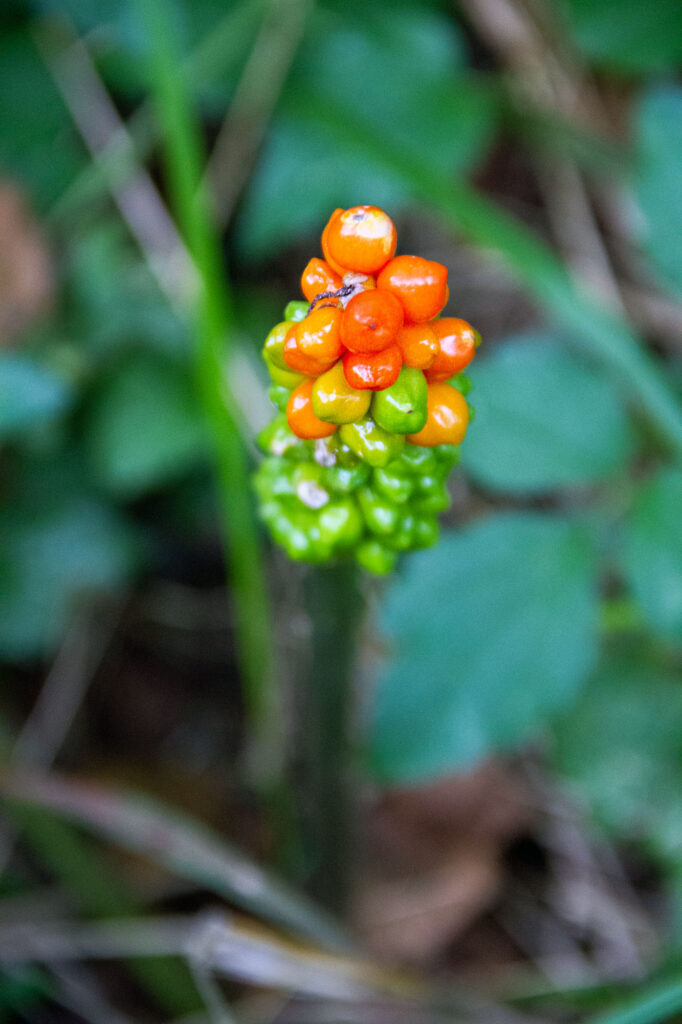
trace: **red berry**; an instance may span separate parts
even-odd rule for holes
[[[430,367],[424,371],[429,382],[446,381],[463,370],[475,356],[477,334],[471,326],[465,321],[457,318],[447,317],[435,321],[430,325],[436,337],[439,347],[439,351]]]
[[[404,308],[406,323],[419,323],[431,320],[441,311],[447,300],[447,268],[440,263],[414,256],[402,255],[391,260],[382,270],[377,279],[378,288],[389,289],[398,297]]]
[[[344,345],[353,352],[376,352],[393,344],[403,323],[403,312],[401,304],[391,292],[375,289],[360,292],[351,299],[345,309],[341,323],[341,339]]]
[[[398,379],[402,365],[402,354],[398,345],[394,344],[380,351],[360,353],[348,352],[343,356],[343,368],[347,383],[352,387],[358,389],[383,390],[393,385]]]

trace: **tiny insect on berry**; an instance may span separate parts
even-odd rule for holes
[[[324,246],[325,254],[335,269],[339,266],[365,274],[375,274],[389,261],[395,252],[397,239],[395,227],[391,219],[385,212],[374,206],[357,206],[346,210],[337,210],[332,216],[325,230]]]
[[[343,367],[346,380],[351,387],[360,390],[365,389],[378,390],[387,388],[393,385],[398,378],[402,365],[402,354],[400,348],[394,343],[378,352],[367,352],[363,353],[347,352],[343,357]]]
[[[382,269],[377,279],[377,286],[391,291],[397,296],[404,308],[406,323],[421,323],[431,320],[441,312],[447,300],[447,268],[439,263],[416,256],[402,255],[393,259]]]
[[[403,312],[401,304],[391,292],[377,289],[358,292],[349,302],[345,309],[341,323],[341,339],[346,348],[354,352],[363,353],[377,352],[393,344],[403,323]]]

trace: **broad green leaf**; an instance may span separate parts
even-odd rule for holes
[[[554,758],[556,766],[602,826],[621,839],[638,840],[672,863],[678,862],[682,851],[682,690],[678,674],[647,658],[643,651],[621,649],[607,651],[598,669],[568,713],[559,718],[554,728],[555,743]]]
[[[50,997],[51,987],[50,982],[45,972],[41,968],[34,966],[20,966],[14,965],[10,968],[0,969],[0,1009],[1,1019],[5,1021],[5,1011],[11,1011],[20,1015],[38,1013],[41,1003],[48,1001]]]
[[[0,354],[0,438],[5,438],[28,428],[41,425],[53,419],[67,408],[72,398],[72,389],[66,380],[30,356],[4,352]]]
[[[76,311],[73,328],[81,347],[89,353],[103,353],[138,342],[171,352],[180,352],[188,347],[186,327],[173,312],[146,264],[132,245],[121,223],[111,219],[99,218],[96,228],[92,226],[71,238],[65,261],[66,288]]]
[[[643,240],[648,254],[662,281],[682,296],[682,190],[680,186],[680,169],[682,165],[682,87],[671,85],[650,89],[641,100],[636,119],[637,151],[638,159],[635,180],[635,193],[645,221]],[[682,4],[678,4],[678,9],[682,19]]]
[[[682,64],[682,7],[678,0],[657,0],[653,9],[638,0],[564,0],[571,30],[577,44],[584,54],[597,65],[607,70],[623,73],[639,73],[669,71]]]
[[[320,233],[332,211],[339,206],[347,207],[367,201],[390,210],[394,217],[405,203],[405,191],[396,176],[385,172],[380,161],[360,157],[351,149],[340,149],[330,145],[324,134],[315,131],[294,115],[281,114],[270,132],[257,169],[252,179],[239,222],[238,239],[241,253],[249,259],[262,258],[310,231]]]
[[[663,469],[640,488],[626,527],[624,567],[641,610],[652,628],[662,636],[682,645],[682,468]]]
[[[329,126],[310,123],[300,97],[315,96],[322,104],[343,97],[344,108],[371,124],[380,124],[382,133],[415,155],[449,174],[471,167],[486,149],[495,125],[490,98],[464,73],[465,55],[455,22],[440,13],[426,9],[411,10],[351,4],[336,12],[320,9],[311,19],[308,34],[295,65],[273,133],[265,147],[244,208],[240,229],[241,246],[248,255],[264,256],[271,247],[282,244],[325,222],[333,208],[367,202],[389,207],[394,215],[405,201],[406,191],[397,176],[386,168],[380,153],[370,154],[352,143],[339,147]]]
[[[537,515],[508,513],[446,536],[437,548],[410,557],[404,573],[388,591],[383,619],[389,658],[379,680],[372,723],[371,758],[377,774],[393,782],[413,782],[465,767],[494,751],[518,745],[544,724],[550,713],[568,705],[592,664],[595,655],[596,607],[593,553],[589,538],[581,525]]]
[[[591,368],[557,341],[544,335],[516,337],[504,343],[487,358],[471,367],[475,388],[471,397],[477,414],[462,447],[463,462],[475,479],[492,490],[514,493],[543,493],[559,487],[591,483],[608,477],[624,467],[633,452],[633,438],[624,406],[616,390],[605,375]]]
[[[0,96],[2,100],[0,139],[0,173],[14,177],[27,187],[41,206],[47,205],[57,197],[83,163],[84,153],[70,118],[28,31],[16,30],[0,34]]]
[[[200,460],[205,451],[205,438],[202,418],[194,392],[191,375],[180,366],[151,352],[135,352],[126,357],[104,377],[90,405],[86,429],[86,437],[90,464],[95,478],[105,487],[122,498],[134,498],[150,490],[178,479]]]
[[[131,537],[125,524],[114,511],[86,494],[77,492],[69,496],[47,496],[48,500],[32,503],[24,502],[0,512],[0,657],[16,660],[41,656],[50,652],[58,643],[76,602],[88,594],[117,587],[126,579],[132,568],[134,555]]]
[[[168,2],[169,15],[182,41],[183,52],[191,63],[191,85],[204,110],[219,118],[223,117],[239,73],[247,59],[266,8],[265,0],[233,0],[228,5],[222,0],[193,0],[189,2]],[[100,38],[106,43],[92,47],[92,54],[107,85],[135,101],[142,97],[146,88],[146,64],[145,33],[138,5],[127,0],[41,0],[40,5],[47,13],[63,17],[65,13],[80,36]]]

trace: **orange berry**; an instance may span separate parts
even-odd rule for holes
[[[381,271],[377,280],[378,288],[389,289],[398,297],[404,308],[406,322],[419,323],[429,321],[441,311],[447,299],[447,268],[439,263],[416,256],[402,255],[391,260]]]
[[[407,441],[420,446],[431,447],[444,444],[457,445],[463,440],[468,425],[469,415],[466,399],[457,389],[445,383],[438,382],[429,384],[427,398],[427,420],[425,426],[418,432],[407,436]]]
[[[284,360],[290,368],[310,376],[316,376],[330,368],[339,358],[344,350],[340,336],[340,324],[343,312],[340,308],[324,305],[311,311],[303,320],[295,324],[285,340],[282,354]]]
[[[423,370],[431,366],[439,351],[439,346],[431,324],[407,324],[397,333],[396,342],[402,350],[404,366]]]
[[[299,438],[308,440],[322,438],[330,436],[338,429],[338,425],[323,421],[316,416],[313,409],[312,400],[313,378],[303,382],[292,391],[288,401],[286,411],[287,421],[292,432]]]
[[[395,253],[397,238],[395,227],[391,219],[385,212],[374,206],[362,205],[342,211],[336,211],[327,225],[325,242],[329,256],[337,264],[365,274],[373,274],[380,270]]]
[[[403,323],[403,310],[399,301],[391,292],[373,289],[359,292],[351,298],[345,309],[341,323],[341,339],[344,345],[353,352],[363,353],[379,351],[394,343],[397,334]]]
[[[474,357],[476,348],[476,331],[465,321],[457,318],[447,317],[435,321],[430,325],[436,337],[439,347],[439,351],[434,361],[426,371],[427,380],[431,382],[447,380],[464,369]]]
[[[368,389],[376,391],[385,389],[393,385],[398,379],[402,365],[402,354],[398,345],[394,344],[377,352],[346,352],[343,358],[343,368],[347,383],[352,387],[359,390]]]
[[[337,273],[342,277],[349,273],[353,273],[353,269],[339,265],[334,259],[331,254],[328,243],[329,233],[331,224],[338,216],[344,212],[342,208],[337,208],[331,216],[321,236],[321,241],[324,258],[328,265]]]
[[[318,258],[313,258],[307,264],[301,277],[301,287],[303,295],[310,303],[321,293],[338,290],[342,285],[342,279],[326,262]]]

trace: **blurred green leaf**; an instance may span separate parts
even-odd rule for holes
[[[554,760],[558,769],[604,827],[621,838],[638,839],[674,865],[682,852],[682,691],[678,674],[647,658],[645,652],[624,648],[608,650],[595,674],[571,708],[556,724]]]
[[[257,169],[253,176],[238,224],[238,243],[241,254],[248,259],[264,258],[299,237],[323,226],[333,209],[366,200],[395,212],[405,203],[405,192],[398,177],[386,173],[379,159],[360,156],[351,149],[334,148],[321,132],[313,131],[299,117],[282,114],[271,129]]]
[[[129,354],[104,376],[90,404],[86,429],[86,441],[91,469],[96,480],[119,497],[130,499],[166,483],[176,480],[195,465],[205,451],[204,425],[189,371],[155,353],[138,351]]]
[[[311,125],[299,100],[309,94],[323,103],[343,97],[344,109],[381,125],[381,134],[448,174],[470,168],[481,156],[494,133],[495,119],[491,92],[481,89],[467,73],[463,44],[455,22],[437,11],[421,8],[415,10],[353,4],[336,13],[322,9],[311,17],[307,38],[288,83],[281,110],[251,184],[240,222],[239,237],[242,250],[249,256],[264,256],[272,248],[289,242],[327,219],[332,209],[365,201],[390,207],[395,214],[408,194],[399,176],[387,169],[380,153],[372,154],[351,142],[339,148],[334,133],[322,124]]]
[[[0,133],[0,173],[17,179],[32,192],[33,197],[43,207],[55,199],[82,165],[84,154],[69,116],[28,32],[22,29],[0,33],[0,95],[2,99],[2,123]]]
[[[625,1005],[590,1020],[587,1024],[661,1024],[678,1021],[682,1008],[682,979],[678,977],[672,982],[653,989],[647,988],[635,996],[628,999]]]
[[[636,196],[645,219],[644,241],[648,254],[662,281],[682,295],[682,189],[680,185],[680,169],[682,165],[682,87],[670,85],[651,89],[644,94],[637,110],[636,123],[638,158],[635,186]],[[677,5],[682,21],[682,4]]]
[[[72,388],[66,380],[30,356],[4,352],[0,354],[0,440],[25,429],[43,424],[57,416],[67,408],[72,398]]]
[[[148,344],[158,349],[180,352],[188,346],[186,326],[171,309],[146,263],[132,246],[122,224],[112,219],[100,218],[95,227],[91,224],[71,237],[65,260],[66,283],[72,309],[72,332],[77,336],[79,347],[90,353],[108,352],[132,342]]]
[[[586,56],[598,66],[611,71],[634,74],[672,70],[682,63],[682,6],[678,0],[656,0],[654,7],[649,7],[640,0],[564,0],[569,25],[578,46]]]
[[[539,335],[515,337],[504,343],[476,368],[473,401],[477,414],[462,450],[464,464],[475,479],[493,490],[515,493],[543,493],[558,487],[590,483],[610,476],[625,466],[633,451],[633,436],[624,406],[607,376],[590,367],[553,337]]]
[[[0,970],[0,1020],[7,1020],[4,1011],[13,1011],[20,1014],[34,1010],[48,997],[51,989],[51,983],[41,968],[33,966],[16,965],[12,968],[8,965]]]
[[[115,511],[87,494],[75,492],[70,495],[47,493],[41,501],[23,500],[0,512],[0,657],[19,660],[48,654],[58,642],[68,621],[74,603],[88,593],[111,589],[122,584],[132,569],[134,549],[130,533]]]
[[[636,599],[651,628],[662,636],[682,645],[682,468],[663,469],[639,488],[626,528],[624,566]]]
[[[526,739],[553,712],[569,703],[592,664],[595,655],[596,609],[593,551],[587,532],[578,524],[527,514],[512,514],[491,518],[457,534],[449,533],[435,549],[410,557],[403,576],[388,591],[383,621],[391,656],[380,678],[374,712],[371,755],[374,767],[383,779],[408,783],[461,768],[498,749],[510,748]]]
[[[167,5],[174,25],[182,39],[184,52],[198,51],[200,58],[192,68],[191,84],[205,112],[222,117],[237,80],[237,76],[247,58],[263,15],[266,0],[244,0],[226,5],[222,0],[169,0]],[[139,5],[126,0],[35,0],[40,12],[54,19],[57,26],[66,17],[78,34],[92,40],[91,53],[106,84],[130,101],[140,99],[146,91],[146,66],[145,33],[139,14]]]

